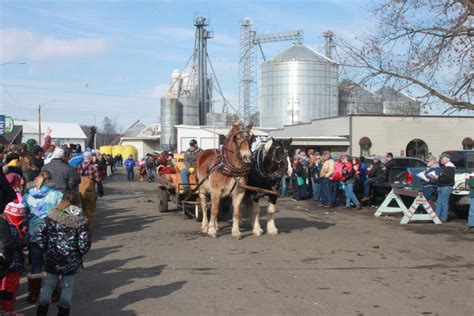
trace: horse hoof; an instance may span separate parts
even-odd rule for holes
[[[262,235],[263,234],[263,230],[261,229],[257,230],[255,230],[252,232],[254,236],[258,237]]]
[[[271,236],[277,236],[278,234],[278,230],[276,229],[272,230],[267,230],[267,234]]]
[[[232,237],[234,240],[240,240],[241,238],[241,234],[233,234]]]
[[[206,228],[202,228],[201,231],[202,234],[207,234],[208,233],[208,229]]]
[[[208,232],[208,236],[214,238],[218,237],[217,236],[217,232],[214,230],[209,230]]]

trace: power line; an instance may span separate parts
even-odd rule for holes
[[[97,96],[108,97],[130,98],[139,99],[160,100],[160,98],[158,97],[132,96],[128,95],[111,94],[92,92],[87,92],[72,90],[54,88],[38,86],[32,86],[16,84],[11,84],[3,82],[0,82],[0,85],[10,87],[24,88],[31,89],[51,91],[57,92],[68,93]]]

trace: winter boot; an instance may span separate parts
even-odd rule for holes
[[[63,307],[58,305],[57,307],[58,309],[58,314],[56,315],[61,316],[68,316],[70,312],[70,309],[69,308],[65,308]]]
[[[29,293],[27,299],[28,303],[35,304],[39,297],[40,292],[42,283],[43,273],[35,274],[31,274],[31,273],[27,275],[28,286],[29,288]]]
[[[38,305],[36,313],[37,316],[47,316],[49,307],[49,304],[44,304],[46,305]]]
[[[61,295],[61,285],[60,280],[58,280],[55,288],[52,294],[51,303],[53,303],[55,304],[59,302]]]

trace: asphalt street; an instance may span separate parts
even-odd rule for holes
[[[221,223],[222,228],[216,240],[199,234],[200,224],[176,211],[161,214],[157,210],[157,183],[129,182],[121,174],[105,181],[105,196],[98,201],[92,248],[85,258],[84,269],[77,277],[71,315],[474,315],[474,235],[460,234],[466,220],[455,220],[443,225],[424,223],[399,224],[401,215],[378,218],[372,216],[376,209],[366,208],[361,210],[323,209],[311,200],[297,202],[287,198],[279,200],[276,222],[280,232],[278,236],[253,237],[248,220],[242,220],[242,240],[233,240],[230,235],[231,221]],[[35,307],[25,303],[26,285],[23,277],[17,304],[18,311],[33,316]],[[56,315],[56,306],[50,306],[50,315]],[[267,221],[264,215],[261,220],[263,229]]]

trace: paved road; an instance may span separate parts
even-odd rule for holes
[[[326,212],[311,201],[295,202],[287,198],[280,201],[276,222],[281,232],[277,237],[263,236],[259,238],[252,237],[248,221],[243,221],[243,239],[238,241],[231,239],[229,222],[216,240],[198,234],[200,225],[193,220],[185,219],[179,212],[157,213],[156,184],[128,182],[120,174],[105,184],[106,196],[98,202],[93,246],[85,261],[85,270],[78,275],[74,297],[73,315],[474,315],[474,237],[460,234],[464,221],[454,221],[444,225],[422,224],[399,225],[400,216],[381,218],[373,218],[374,209],[351,211],[339,209]],[[27,315],[33,315],[33,307],[24,304],[22,295],[17,306]],[[20,293],[27,291],[23,282]],[[56,309],[52,308],[50,315],[55,315]]]

